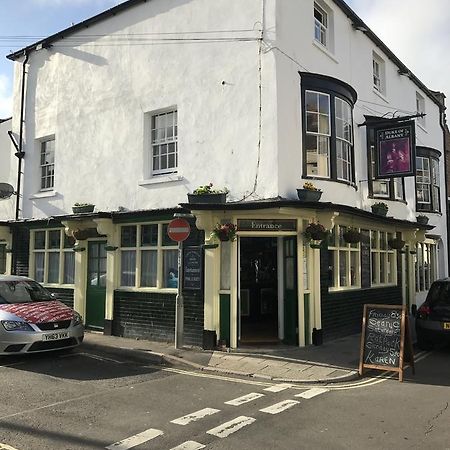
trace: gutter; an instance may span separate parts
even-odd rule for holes
[[[16,202],[15,219],[18,220],[19,218],[20,204],[21,179],[22,173],[22,161],[24,157],[25,153],[23,150],[23,142],[24,120],[25,99],[26,77],[26,65],[29,59],[29,53],[25,52],[25,57],[22,66],[21,96],[20,122],[18,150],[14,155],[19,158],[18,167],[17,179],[16,196]]]

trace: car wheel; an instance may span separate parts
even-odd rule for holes
[[[421,350],[425,350],[427,351],[432,349],[433,348],[433,344],[430,339],[425,337],[422,333],[418,332],[417,335],[417,345]]]

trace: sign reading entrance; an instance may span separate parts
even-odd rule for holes
[[[278,231],[297,231],[297,219],[237,219],[237,225],[238,231],[254,231],[259,232]]]
[[[409,327],[409,321],[405,306],[387,305],[377,305],[365,304],[364,309],[361,342],[361,348],[359,370],[361,376],[365,368],[394,371],[399,373],[399,380],[403,382],[403,373],[406,359],[408,360],[414,374],[414,361],[411,337]]]
[[[186,290],[192,290],[197,291],[202,290],[203,256],[203,252],[201,247],[187,247],[183,249],[184,253],[183,258],[183,288]]]
[[[181,242],[187,239],[190,233],[190,225],[186,220],[181,218],[177,218],[172,220],[169,224],[167,230],[168,235],[172,240],[177,242]]]

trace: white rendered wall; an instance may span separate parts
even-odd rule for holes
[[[186,200],[186,194],[199,185],[212,182],[217,186],[230,187],[230,199],[237,200],[252,192],[258,174],[255,198],[268,198],[277,196],[276,117],[273,56],[260,54],[259,38],[262,19],[262,0],[246,0],[244,9],[240,0],[216,0],[213,5],[206,0],[154,0],[137,6],[86,29],[82,34],[108,35],[79,45],[73,45],[73,36],[55,43],[54,47],[30,53],[28,78],[25,144],[24,217],[42,217],[67,213],[75,202],[94,202],[98,210],[116,210],[120,205],[130,210],[173,207]],[[178,111],[179,181],[156,183],[147,176],[145,123],[146,113],[176,105]],[[39,140],[54,135],[56,140],[54,193],[39,194]],[[120,34],[150,33],[178,33],[168,37],[187,38],[229,38],[224,42],[189,42],[156,44],[152,41],[124,43]],[[264,134],[260,132],[260,59],[261,63],[261,96],[266,108],[261,118]],[[14,116],[18,117],[20,98],[16,95]],[[16,94],[21,79],[16,76]],[[15,118],[14,127],[19,125]]]
[[[0,123],[0,182],[12,185],[15,190],[17,179],[17,159],[14,155],[15,151],[7,132],[11,130],[12,120],[8,120]],[[14,195],[9,199],[0,200],[0,220],[14,219],[15,215],[15,202],[16,198]]]

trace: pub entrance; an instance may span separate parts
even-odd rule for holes
[[[286,237],[240,237],[239,242],[239,296],[240,316],[238,336],[240,345],[266,345],[275,344],[281,341],[290,344],[297,345],[298,341],[297,335],[298,331],[297,296],[296,282],[292,282],[296,272],[296,237],[290,236]]]

